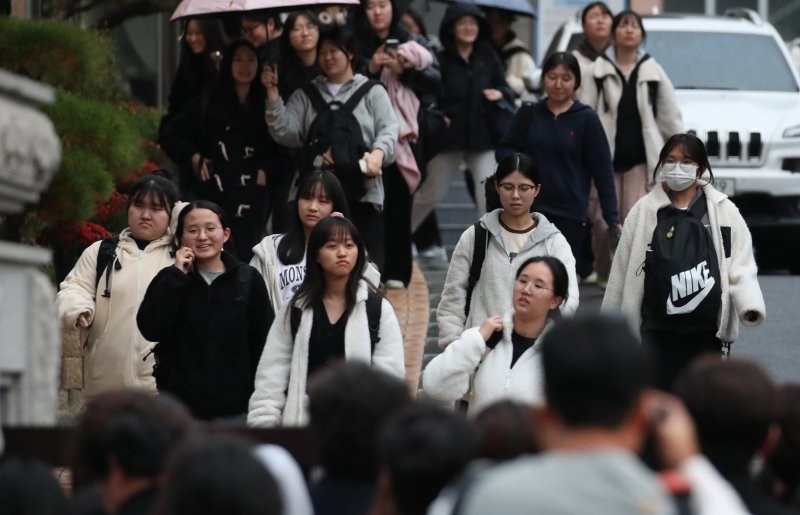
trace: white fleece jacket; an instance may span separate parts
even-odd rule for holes
[[[513,312],[507,312],[503,319],[503,337],[492,350],[487,347],[478,327],[468,329],[456,340],[449,345],[427,365],[423,373],[423,387],[426,397],[444,401],[456,401],[469,394],[471,398],[468,413],[475,414],[496,401],[509,399],[536,405],[543,405],[543,379],[540,357],[540,350],[543,334],[539,337],[533,347],[526,350],[512,367],[513,345],[511,340]]]
[[[519,253],[511,260],[503,242],[499,216],[503,209],[498,209],[484,215],[479,221],[489,234],[489,242],[480,277],[472,292],[469,316],[465,316],[464,310],[469,274],[475,241],[475,226],[470,226],[461,236],[454,250],[437,311],[439,346],[443,348],[460,337],[466,328],[480,325],[485,319],[512,310],[512,295],[516,272],[519,265],[529,258],[544,255],[556,257],[564,263],[569,276],[568,298],[560,308],[563,315],[573,315],[579,306],[579,292],[574,259],[570,246],[559,230],[540,213],[532,213],[531,217],[539,222],[536,229],[531,232],[527,241]]]
[[[124,229],[120,235],[120,240],[116,252],[121,267],[118,271],[112,266],[110,285],[111,297],[104,297],[98,293],[103,293],[106,282],[106,273],[102,274],[96,287],[96,264],[101,241],[96,242],[85,250],[72,270],[61,284],[56,299],[59,316],[62,322],[69,327],[74,327],[79,315],[88,311],[91,325],[88,330],[83,358],[84,374],[84,392],[86,396],[92,396],[107,390],[121,388],[142,388],[156,394],[155,380],[152,375],[154,359],[150,352],[154,344],[146,340],[137,329],[136,318],[139,306],[150,282],[160,270],[175,263],[170,254],[173,235],[171,231],[148,245],[144,250],[140,250],[131,235],[130,229]]]
[[[737,207],[722,193],[708,185],[703,188],[708,208],[709,223],[712,229],[712,237],[719,263],[722,299],[718,328],[716,336],[725,342],[734,342],[738,334],[738,323],[740,319],[747,326],[759,325],[765,319],[765,304],[758,280],[750,232]],[[635,204],[625,221],[619,245],[615,254],[602,306],[603,309],[621,309],[628,317],[635,331],[639,332],[641,321],[641,309],[644,292],[644,274],[641,270],[645,260],[645,253],[651,241],[657,221],[657,211],[672,203],[660,184]],[[726,257],[723,251],[721,227],[731,227],[731,244],[730,257]],[[746,311],[755,311],[759,317],[753,322],[747,322],[742,317]]]
[[[264,237],[257,245],[252,248],[253,254],[250,265],[257,269],[264,279],[266,285],[269,298],[273,308],[274,313],[278,313],[283,304],[281,293],[280,284],[276,270],[279,259],[277,253],[278,240],[283,234],[275,234]],[[375,265],[368,261],[364,265],[363,277],[373,288],[377,289],[380,282],[380,272]]]
[[[666,140],[673,135],[684,131],[682,116],[676,100],[674,87],[661,66],[651,57],[640,64],[637,77],[637,106],[641,121],[647,161],[647,169],[650,175],[655,168],[659,154]],[[611,61],[615,59],[613,45],[606,50],[607,59],[602,57],[595,60],[591,68],[591,73],[583,78],[579,92],[579,100],[595,109],[599,117],[607,137],[612,156],[614,155],[619,102],[622,94],[622,80]],[[657,120],[653,115],[653,109],[649,97],[648,82],[658,82],[656,104]],[[595,78],[603,82],[602,95],[598,94]]]
[[[286,303],[279,311],[271,328],[256,372],[255,389],[249,403],[248,426],[255,427],[304,426],[308,421],[308,406],[307,381],[309,342],[313,320],[313,309],[304,309],[296,335],[292,339],[290,319],[290,303]],[[357,295],[357,303],[347,321],[345,332],[345,359],[371,362],[372,366],[403,379],[405,375],[403,339],[397,318],[391,305],[385,298],[382,302],[381,319],[379,334],[380,338],[371,354],[366,304],[368,289],[366,281],[361,281]]]

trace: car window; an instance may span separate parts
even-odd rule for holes
[[[793,92],[798,91],[798,86],[786,60],[772,37],[768,36],[727,33],[703,32],[649,31],[647,35],[646,49],[664,69],[677,89],[710,89]]]

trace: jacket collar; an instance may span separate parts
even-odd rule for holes
[[[667,206],[671,205],[671,201],[667,194],[664,190],[660,181],[658,181],[652,191],[651,203],[657,210]],[[715,204],[718,204],[728,198],[725,194],[717,190],[710,184],[701,186],[703,192],[707,200]]]
[[[531,215],[531,219],[537,220],[537,226],[535,230],[530,233],[526,245],[522,248],[524,250],[546,239],[559,231],[543,214],[534,211]],[[482,216],[480,220],[482,225],[487,229],[498,242],[502,242],[502,227],[498,218],[503,210],[499,208]]]
[[[335,97],[331,96],[327,86],[327,80],[324,75],[320,75],[313,79],[312,82],[327,102],[329,102],[335,99],[341,101],[346,101],[356,89],[368,80],[364,75],[356,73],[352,79],[344,83]]]

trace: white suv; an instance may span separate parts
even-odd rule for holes
[[[717,188],[731,196],[745,218],[753,234],[758,260],[762,266],[788,267],[793,273],[800,273],[800,90],[797,73],[791,64],[790,55],[776,30],[751,10],[737,9],[726,12],[726,16],[676,15],[644,16],[646,33],[645,50],[661,64],[675,86],[677,98],[687,130],[695,133],[706,142]],[[547,53],[575,48],[583,34],[579,19],[566,22],[554,36]]]

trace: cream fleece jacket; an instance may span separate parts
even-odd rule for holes
[[[292,339],[289,302],[279,311],[271,328],[256,372],[255,389],[249,403],[248,426],[258,427],[302,426],[308,424],[308,409],[307,380],[309,341],[313,320],[313,309],[304,309],[296,335]],[[371,363],[373,367],[403,379],[405,377],[403,340],[399,324],[391,304],[383,298],[379,338],[373,353],[370,342],[366,306],[368,287],[366,281],[361,281],[357,296],[356,306],[348,318],[345,330],[345,357],[346,361],[359,360]]]
[[[765,305],[758,281],[751,236],[748,228],[737,208],[726,195],[716,190],[710,185],[704,185],[703,189],[708,207],[709,223],[712,229],[712,237],[718,260],[721,278],[722,302],[716,336],[725,342],[734,342],[738,334],[739,320],[747,326],[759,325],[765,319]],[[645,260],[645,253],[651,241],[656,224],[658,210],[671,204],[670,200],[660,184],[636,203],[626,219],[618,248],[615,254],[601,309],[621,309],[628,318],[638,335],[641,323],[641,309],[644,292],[644,274],[641,269]],[[731,227],[731,248],[730,257],[724,257],[721,227]],[[748,310],[758,313],[758,318],[752,322],[744,321],[743,316]]]

